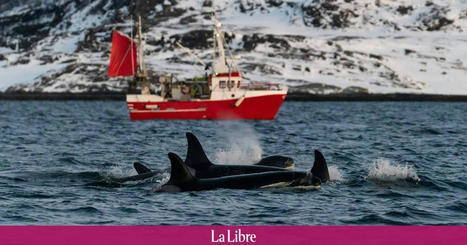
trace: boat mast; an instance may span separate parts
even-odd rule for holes
[[[142,23],[141,16],[138,16],[138,60],[137,58],[139,68],[135,78],[137,86],[141,86],[141,94],[150,94],[150,93],[149,85],[150,87],[149,80],[148,80],[146,67],[144,61],[144,45],[142,33]]]
[[[228,73],[229,69],[226,64],[225,53],[223,44],[224,42],[224,36],[222,31],[220,30],[221,24],[216,18],[213,14],[212,19],[215,25],[214,38],[214,45],[213,66],[213,74],[215,75],[219,73]]]
[[[133,54],[133,39],[134,41],[133,36],[133,16],[130,16],[131,21],[130,36],[130,48],[132,67],[131,65],[132,69],[132,74],[136,74],[134,70],[134,66],[133,59],[134,61],[133,56],[137,54]]]
[[[142,25],[141,16],[138,16],[138,33],[139,51],[139,60],[138,58],[139,64],[140,72],[139,76],[142,77],[146,78],[147,76],[147,71],[145,66],[143,54],[144,50],[144,44],[142,38]]]

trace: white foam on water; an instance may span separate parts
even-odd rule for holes
[[[329,176],[330,174],[330,180],[333,181],[344,181],[344,179],[343,175],[340,170],[339,170],[337,166],[328,166]]]
[[[417,174],[414,168],[410,166],[406,165],[402,165],[394,163],[387,159],[376,159],[370,167],[369,172],[367,179],[372,180],[388,182],[394,182],[400,180],[412,180],[417,182],[421,180],[420,179]]]
[[[215,154],[215,163],[224,164],[252,164],[257,162],[261,159],[262,153],[262,149],[255,130],[250,126],[246,124],[238,122],[226,122],[220,130],[218,130],[219,138],[227,144],[227,148],[218,150]]]
[[[161,178],[158,181],[160,185],[166,184],[169,181],[170,177],[170,173],[163,173]]]
[[[111,177],[119,178],[126,177],[130,176],[137,175],[137,173],[135,169],[133,168],[130,169],[130,168],[119,166],[121,165],[114,165],[106,174],[106,176]]]

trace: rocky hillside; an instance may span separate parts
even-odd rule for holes
[[[240,56],[239,66],[248,81],[278,82],[291,86],[291,91],[304,91],[312,93],[385,93],[394,92],[456,94],[467,94],[467,0],[448,1],[396,0],[288,0],[245,0],[239,1],[183,0],[35,0],[5,0],[0,3],[0,74],[0,90],[15,91],[58,92],[122,91],[127,87],[126,78],[108,78],[106,73],[110,50],[111,32],[113,28],[129,33],[130,15],[139,14],[144,17],[144,30],[146,42],[145,58],[150,70],[159,73],[175,74],[180,79],[204,74],[204,69],[182,50],[175,45],[176,40],[191,49],[205,62],[209,62],[212,56],[212,23],[209,16],[214,12],[223,25],[232,54]]]

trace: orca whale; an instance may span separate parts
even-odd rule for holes
[[[281,167],[270,166],[254,165],[225,165],[213,164],[207,157],[199,141],[195,135],[187,131],[186,135],[188,143],[187,154],[185,162],[192,174],[197,178],[213,178],[234,175],[257,173],[263,172],[274,171],[289,171]],[[269,159],[261,160],[268,163],[282,161],[290,163],[291,158],[284,157],[280,156],[274,156]]]
[[[309,172],[301,171],[271,171],[255,173],[235,175],[213,178],[202,179],[198,178],[192,174],[188,166],[182,160],[179,156],[174,153],[168,153],[171,164],[171,173],[169,181],[154,191],[158,192],[173,192],[194,191],[211,190],[220,188],[231,189],[251,189],[264,187],[285,186],[311,186],[315,188],[319,188],[322,181],[319,177],[327,176],[327,168],[325,159],[319,151],[315,150],[315,160],[313,168]]]
[[[115,187],[119,187],[123,186],[125,182],[134,181],[138,181],[143,180],[154,177],[154,176],[162,174],[165,171],[152,171],[141,163],[135,162],[133,165],[138,174],[136,175],[125,177],[118,178],[116,177],[112,177],[102,180],[86,184],[88,186],[96,186]]]

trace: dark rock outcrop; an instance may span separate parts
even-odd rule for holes
[[[303,18],[304,25],[325,28],[342,28],[349,27],[352,18],[358,17],[359,16],[350,9],[344,9],[340,7],[338,3],[334,0],[329,1],[323,0],[314,0],[309,4],[302,4]]]
[[[290,46],[287,40],[283,39],[280,37],[272,35],[265,35],[254,33],[256,34],[248,35],[244,35],[242,38],[243,43],[243,47],[246,51],[250,51],[255,49],[258,44],[270,43],[269,44],[269,46],[276,49],[283,49],[285,50],[290,48]]]
[[[212,31],[208,30],[192,30],[194,31],[190,31],[183,34],[179,34],[171,36],[170,39],[174,41],[178,41],[184,46],[191,49],[203,49],[212,47],[212,41],[208,41],[208,39],[212,39],[213,35]]]

